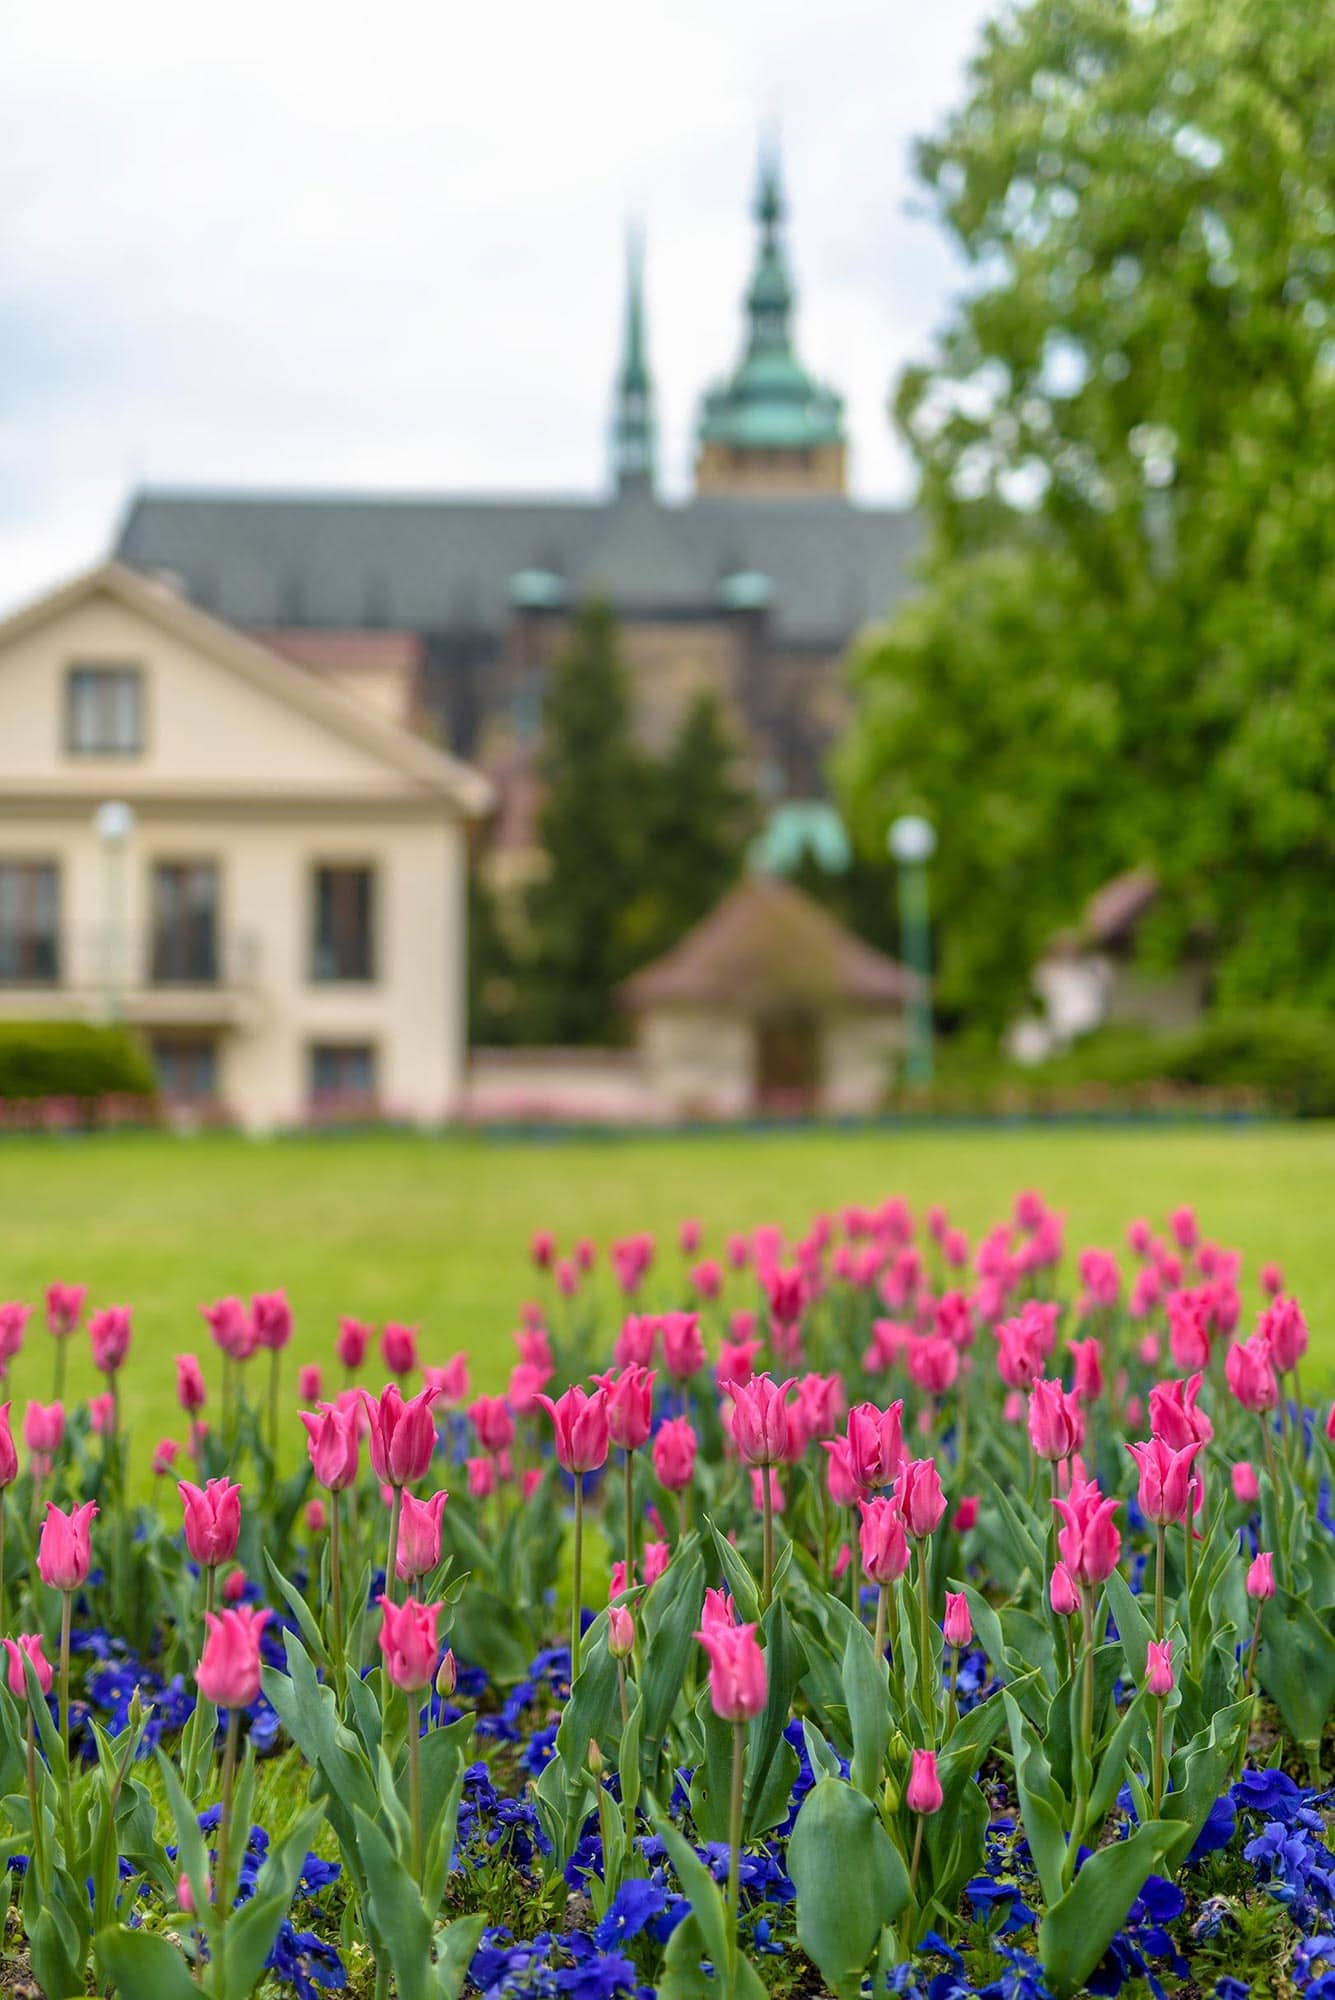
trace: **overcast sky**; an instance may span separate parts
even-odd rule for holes
[[[685,490],[698,395],[736,356],[755,231],[749,216],[759,131],[774,126],[781,137],[803,358],[847,395],[854,488],[866,497],[905,497],[910,470],[886,418],[887,391],[903,362],[924,352],[963,276],[912,183],[910,148],[962,94],[964,66],[992,0],[723,0],[673,3],[392,0],[356,7],[291,0],[229,0],[228,6],[10,0],[0,45],[0,608],[103,554],[135,484],[591,492],[605,480],[610,384],[621,324],[625,219],[645,225],[650,355],[658,397],[662,486]]]

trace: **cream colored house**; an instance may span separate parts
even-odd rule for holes
[[[364,1106],[424,1121],[450,1115],[464,1081],[466,825],[492,806],[488,781],[316,673],[197,610],[172,590],[110,562],[0,623],[0,1019],[123,1017],[147,1037],[165,1094],[176,1102],[217,1105],[255,1131]]]

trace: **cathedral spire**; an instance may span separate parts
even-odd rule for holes
[[[655,436],[652,383],[647,363],[643,290],[643,239],[638,227],[628,233],[626,311],[621,364],[616,379],[612,437],[614,486],[618,492],[652,491],[654,482]]]

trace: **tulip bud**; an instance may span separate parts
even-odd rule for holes
[[[1050,1601],[1054,1612],[1061,1617],[1072,1617],[1079,1607],[1079,1596],[1077,1586],[1065,1562],[1059,1562],[1053,1570],[1049,1587]]]
[[[447,1648],[437,1672],[435,1683],[436,1691],[442,1700],[450,1700],[455,1693],[458,1678],[457,1665],[452,1649]]]
[[[1231,1469],[1232,1486],[1235,1498],[1239,1503],[1248,1506],[1255,1505],[1259,1497],[1259,1481],[1254,1467],[1248,1460],[1238,1460]]]
[[[966,1596],[962,1593],[947,1592],[945,1617],[943,1623],[943,1637],[948,1646],[963,1649],[971,1644],[973,1633],[970,1611]]]
[[[938,1774],[936,1756],[933,1751],[915,1749],[912,1754],[912,1768],[905,1796],[910,1811],[923,1815],[930,1815],[939,1811],[943,1803],[943,1793]]]
[[[1259,1602],[1271,1599],[1275,1593],[1275,1585],[1273,1573],[1273,1555],[1269,1552],[1259,1552],[1248,1569],[1245,1586],[1247,1595]]]
[[[611,1655],[618,1660],[630,1657],[634,1648],[635,1636],[633,1615],[627,1606],[613,1606],[609,1611],[608,1644]]]
[[[1174,1680],[1171,1656],[1171,1640],[1166,1640],[1161,1643],[1150,1641],[1147,1650],[1146,1688],[1151,1695],[1160,1699],[1165,1698],[1172,1691]]]
[[[590,1739],[588,1747],[587,1764],[589,1771],[595,1779],[599,1779],[606,1765],[600,1749],[595,1739]]]
[[[898,1812],[902,1795],[900,1789],[888,1776],[884,1782],[882,1800],[882,1815],[888,1821]]]

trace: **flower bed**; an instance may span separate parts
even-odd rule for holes
[[[1027,1193],[979,1243],[896,1200],[818,1220],[798,1241],[767,1227],[708,1244],[694,1222],[671,1248],[632,1236],[606,1252],[620,1306],[599,1312],[600,1252],[538,1234],[507,1392],[474,1396],[465,1353],[425,1360],[415,1328],[342,1321],[328,1368],[284,1378],[292,1315],[280,1291],[205,1309],[215,1359],[177,1357],[184,1438],[155,1446],[153,1504],[133,1504],[119,1390],[134,1345],[131,1313],[49,1287],[53,1398],[0,1421],[0,1615],[8,1668],[0,1698],[0,1828],[12,1973],[56,2000],[97,1987],[145,2000],[253,1994],[695,1996],[999,1995],[1335,1992],[1335,1870],[1323,1776],[1335,1682],[1329,1414],[1303,1399],[1307,1326],[1273,1266],[1255,1274],[1246,1308],[1240,1262],[1179,1209],[1161,1234],[1133,1222],[1122,1255],[1086,1248],[1068,1265],[1060,1216]],[[107,1389],[76,1410],[62,1394],[69,1341],[87,1335]],[[0,1360],[37,1334],[18,1302],[0,1306]],[[375,1360],[393,1379],[377,1394],[359,1385]],[[293,1471],[294,1395],[307,1448]]]

